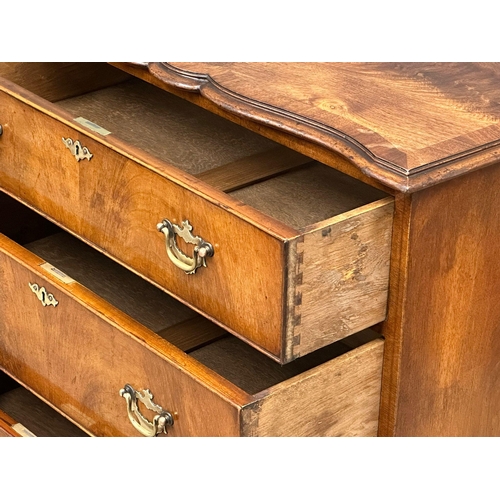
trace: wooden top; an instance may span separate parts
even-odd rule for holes
[[[500,63],[150,63],[146,66],[153,77],[180,90],[198,92],[222,110],[291,134],[343,155],[367,175],[398,191],[414,191],[493,163],[500,159]]]

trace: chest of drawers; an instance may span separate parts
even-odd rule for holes
[[[2,325],[0,367],[91,435],[384,435],[497,434],[496,399],[495,297],[496,165],[496,108],[477,97],[490,91],[486,77],[495,78],[497,66],[411,65],[203,64],[7,64],[1,67],[0,118],[0,181],[2,218],[0,256]],[[478,94],[469,95],[460,86],[478,80]]]

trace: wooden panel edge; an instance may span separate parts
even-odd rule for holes
[[[257,395],[252,403],[243,407],[241,423],[242,436],[373,436],[377,435],[382,363],[384,340],[378,339],[343,355]]]
[[[39,266],[45,261],[23,247],[1,234],[0,235],[0,252],[34,274],[47,281],[51,286],[114,327],[127,336],[132,338],[141,345],[168,362],[175,365],[179,370],[214,392],[234,406],[238,407],[248,402],[249,395],[200,363],[150,330],[103,299],[77,281],[67,284],[55,279],[52,274]]]
[[[110,63],[114,66],[204,107],[204,108],[230,119],[231,115],[250,123],[255,123],[261,129],[277,131],[324,148],[349,160],[368,177],[375,178],[380,182],[397,189],[406,184],[406,168],[392,163],[380,158],[356,141],[335,129],[293,113],[236,94],[213,81],[209,75],[197,74],[179,69],[168,63],[148,63],[147,65],[135,66],[125,63]]]
[[[297,239],[295,256],[298,278],[293,296],[288,293],[288,308],[301,320],[294,323],[292,359],[296,358],[382,321],[386,318],[390,265],[390,251],[392,238],[394,202],[392,198],[386,198],[331,219],[334,223],[327,226],[322,225],[315,230],[304,235],[303,239]]]
[[[5,437],[22,437],[15,429],[2,418],[2,412],[0,412],[0,438]]]
[[[145,63],[141,64],[119,63],[110,63],[115,67],[166,90],[272,139],[374,186],[391,192],[410,193],[418,191],[475,170],[489,166],[500,161],[500,145],[498,141],[410,169],[403,164],[399,165],[382,159],[350,137],[334,129],[282,110],[236,95],[218,84],[205,74],[198,74],[183,70],[167,63]],[[335,158],[349,162],[339,167],[332,164]]]
[[[6,373],[14,380],[31,393],[50,407],[56,411],[62,416],[79,428],[93,438],[93,434],[79,423],[55,405],[45,398],[39,394],[26,384],[15,375],[9,371],[2,367],[0,368]]]
[[[300,344],[300,333],[296,333],[296,327],[301,324],[300,306],[299,302],[301,298],[299,294],[298,289],[302,283],[303,276],[300,270],[304,253],[300,254],[298,248],[304,242],[304,236],[302,236],[289,240],[285,246],[285,264],[284,281],[285,281],[283,313],[283,344],[282,349],[283,355],[280,361],[284,364],[292,361],[296,358],[294,352]]]
[[[395,436],[396,419],[398,402],[402,344],[402,326],[404,322],[404,306],[407,296],[407,288],[406,283],[408,275],[409,255],[409,241],[412,205],[411,200],[413,195],[397,195],[395,200],[394,221],[393,237],[391,250],[390,279],[390,288],[388,298],[387,318],[382,325],[382,333],[386,342],[384,353],[381,399],[381,406],[379,430],[379,436]]]
[[[287,238],[295,236],[297,231],[273,218],[221,191],[194,176],[175,167],[113,136],[102,136],[74,121],[74,117],[55,104],[48,101],[0,77],[0,91],[56,121],[88,137],[109,149],[175,184],[214,205],[222,208],[227,212],[252,225],[272,237],[282,241]],[[3,124],[4,134],[9,132],[9,124]]]
[[[227,193],[267,179],[296,167],[306,164],[313,161],[309,158],[285,147],[278,146],[273,149],[242,158],[233,162],[208,170],[194,176],[219,190]]]
[[[17,424],[16,420],[15,420],[9,415],[0,409],[0,437],[23,437],[12,427]]]

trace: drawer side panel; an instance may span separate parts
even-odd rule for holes
[[[382,363],[384,340],[378,339],[339,357],[256,396],[257,401],[242,410],[242,435],[253,436],[377,436],[380,398]]]
[[[292,360],[385,320],[389,282],[389,271],[394,201],[389,197],[335,218],[330,225],[325,225],[294,240],[290,246],[289,287],[287,295],[288,305],[290,312],[288,326],[289,337],[287,359]]]

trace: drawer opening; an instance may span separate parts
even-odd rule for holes
[[[331,360],[380,337],[373,329],[367,329],[300,358],[285,365],[280,365],[247,344],[232,336],[228,336],[191,352],[191,356],[249,394],[255,395]]]
[[[92,62],[77,63],[73,62],[1,62],[0,67],[0,75],[35,94],[52,102],[78,95],[121,82],[129,79],[127,74],[114,68],[108,64]]]
[[[0,178],[3,190],[32,207],[152,283],[283,364],[385,320],[386,315],[394,203],[393,197],[337,170],[353,172],[342,157],[326,166],[148,83],[127,75],[125,81],[107,82],[98,89],[83,84],[73,96],[51,97],[52,104],[7,81],[0,95],[9,124],[1,138]],[[206,261],[169,258],[164,243],[173,241],[172,230],[181,251],[192,257],[193,245],[182,238],[196,236],[210,244]],[[76,120],[80,116],[111,132],[106,136]],[[79,147],[88,148],[93,158],[75,158]],[[40,130],[39,142],[33,142],[27,132],[32,126]],[[71,138],[73,147],[63,138]]]
[[[81,241],[46,221],[45,228],[46,235],[38,233],[39,239],[24,244],[25,248],[95,293],[120,310],[152,331],[151,336],[159,336],[249,394],[256,394],[380,337],[375,330],[367,329],[352,335],[283,366],[268,357],[149,283]],[[16,226],[9,227],[6,235],[15,241],[32,240],[26,236],[45,219],[18,202],[1,193],[0,206],[9,206],[15,221],[17,214],[21,214],[23,222],[22,231]]]
[[[58,101],[58,105],[67,111],[75,118],[82,117],[102,127],[118,138],[198,178],[233,197],[294,229],[299,230],[387,197],[386,193],[276,143],[134,77],[122,83],[78,96]]]
[[[13,435],[19,435],[27,437],[89,437],[86,433],[40,399],[2,372],[0,372],[0,435],[2,435],[2,427],[9,427],[14,431]]]
[[[61,232],[25,245],[28,249],[91,290],[163,338],[249,394],[255,394],[380,337],[378,333],[371,329],[364,330],[285,365],[281,365],[179,302],[67,233]]]

